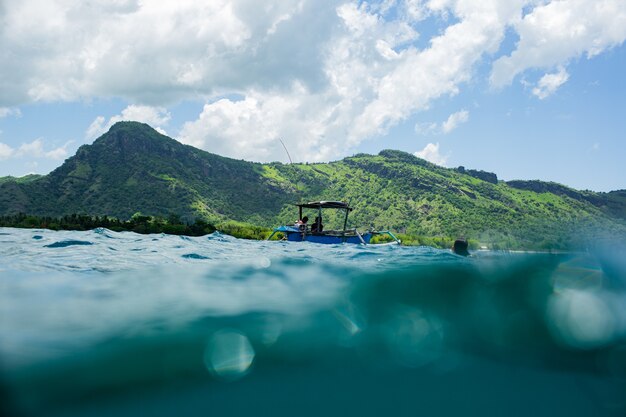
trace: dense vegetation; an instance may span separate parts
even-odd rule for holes
[[[142,234],[163,233],[177,235],[200,236],[212,233],[216,230],[215,226],[201,219],[197,219],[193,224],[182,223],[177,215],[171,215],[166,219],[161,217],[147,216],[137,213],[128,220],[124,221],[106,216],[94,216],[73,214],[60,217],[39,217],[21,213],[16,215],[0,216],[0,227],[35,228],[42,228],[54,230],[78,230],[83,231],[98,228],[105,228],[115,231],[131,231]]]
[[[356,208],[350,216],[350,227],[388,229],[402,234],[405,241],[442,246],[457,236],[463,235],[482,245],[497,248],[565,249],[585,246],[598,240],[626,239],[626,190],[604,193],[574,190],[563,185],[538,181],[501,182],[494,173],[462,168],[448,169],[436,166],[405,152],[387,150],[375,155],[360,154],[330,163],[310,164],[255,163],[220,157],[177,142],[140,123],[122,121],[90,145],[83,146],[61,166],[46,176],[17,179],[0,178],[0,215],[14,215],[18,213],[58,217],[75,213],[130,219],[137,211],[165,219],[172,213],[179,215],[181,224],[193,223],[198,219],[223,228],[226,233],[254,238],[265,237],[272,226],[293,222],[297,214],[293,202],[318,200],[342,200]],[[325,219],[326,225],[341,224],[341,219],[330,214]]]

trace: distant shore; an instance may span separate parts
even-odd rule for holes
[[[156,216],[149,216],[138,213],[127,220],[121,220],[106,216],[96,216],[73,214],[60,217],[42,216],[37,216],[22,214],[7,216],[0,216],[0,227],[78,231],[86,231],[98,228],[104,228],[118,232],[128,231],[143,234],[162,233],[174,235],[193,236],[203,236],[217,231],[221,233],[242,239],[257,240],[266,240],[271,234],[273,229],[235,221],[226,221],[214,224],[198,218],[192,223],[183,222],[179,216],[172,215],[167,218]],[[428,246],[436,248],[449,249],[454,241],[455,237],[431,237],[397,233],[396,235],[405,246]],[[371,244],[384,244],[392,241],[391,237],[384,235],[379,235],[372,238]],[[482,245],[476,240],[469,240],[470,250],[478,250]],[[283,236],[278,232],[271,240],[281,240]]]

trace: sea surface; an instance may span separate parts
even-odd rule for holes
[[[334,245],[240,240],[217,233],[202,237],[118,233],[104,229],[82,232],[0,228],[0,415],[27,416],[626,416],[626,251],[615,245],[587,253],[550,254],[478,251],[466,258],[428,247]]]

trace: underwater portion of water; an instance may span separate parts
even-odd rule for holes
[[[416,416],[499,415],[516,416],[626,416],[626,257],[622,248],[583,254],[477,252],[467,258],[427,247],[336,245],[238,240],[218,233],[202,237],[118,233],[104,229],[85,232],[62,232],[0,228],[0,414],[5,415],[44,416],[141,416],[199,415],[234,416]]]

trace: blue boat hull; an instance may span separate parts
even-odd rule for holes
[[[323,244],[334,244],[347,243],[360,244],[364,243],[369,244],[372,234],[368,232],[361,235],[363,242],[358,236],[354,235],[342,236],[338,235],[310,234],[306,234],[299,232],[284,232],[287,236],[287,241],[304,241]]]
[[[288,241],[297,242],[307,241],[308,242],[324,244],[336,244],[347,243],[360,244],[364,243],[369,244],[373,234],[369,232],[362,233],[360,237],[352,232],[347,232],[347,234],[343,234],[340,232],[326,232],[318,234],[312,234],[309,232],[302,232],[299,228],[290,226],[281,226],[281,227],[274,229],[274,233],[279,232],[284,233]]]

